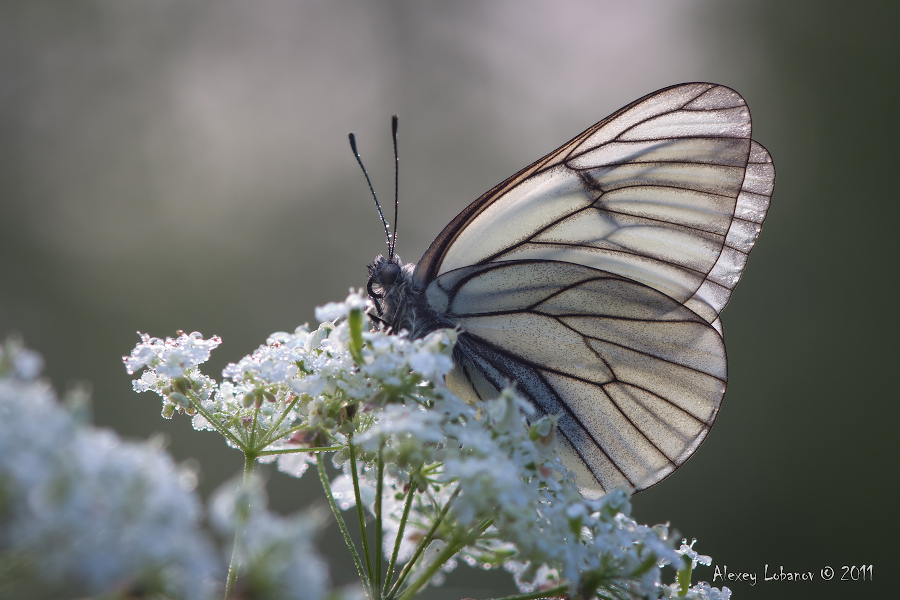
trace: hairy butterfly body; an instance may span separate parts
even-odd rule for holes
[[[764,220],[774,185],[775,169],[767,149],[752,140],[750,114],[742,97],[728,87],[692,82],[664,89],[635,101],[487,192],[464,210],[440,233],[417,265],[402,265],[396,255],[379,256],[370,267],[368,289],[384,325],[417,339],[439,328],[454,327],[461,331],[455,353],[456,367],[446,380],[452,390],[466,400],[488,399],[512,381],[538,414],[559,415],[559,451],[587,497],[596,497],[618,486],[642,490],[660,481],[686,461],[707,435],[718,413],[727,382],[727,362],[719,316],[736,284]]]

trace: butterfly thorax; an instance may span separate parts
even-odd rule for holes
[[[411,264],[403,265],[398,256],[390,258],[379,255],[368,268],[370,276],[367,285],[367,291],[375,305],[378,319],[385,328],[397,333],[405,330],[412,339],[420,338],[443,326],[434,311],[429,310],[424,300],[424,290],[415,285],[413,274],[415,265]]]

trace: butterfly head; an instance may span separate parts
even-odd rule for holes
[[[366,289],[376,308],[379,317],[392,313],[391,309],[397,305],[395,298],[400,291],[404,287],[409,275],[404,269],[398,256],[388,257],[378,254],[372,264],[368,266],[369,276]],[[384,302],[383,306],[380,301]]]

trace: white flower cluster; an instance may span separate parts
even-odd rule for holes
[[[357,440],[366,460],[358,464],[361,496],[367,509],[374,515],[378,469],[373,459],[378,453],[404,471],[385,477],[382,512],[386,520],[383,552],[390,559],[401,527],[411,478],[422,491],[408,510],[404,533],[397,550],[401,563],[413,558],[418,547],[429,544],[428,534],[443,507],[450,506],[449,517],[445,518],[442,536],[428,546],[434,556],[442,548],[456,546],[455,556],[472,566],[491,568],[502,566],[513,573],[522,592],[552,588],[567,582],[573,595],[603,586],[639,597],[657,597],[670,591],[661,582],[660,566],[670,563],[681,565],[681,554],[673,549],[665,526],[645,527],[628,518],[630,508],[626,493],[618,490],[596,501],[583,499],[573,479],[553,453],[554,419],[546,417],[528,427],[523,412],[524,403],[509,390],[479,408],[468,406],[447,392],[440,394],[431,408],[405,405],[388,405],[372,426]],[[341,462],[344,473],[333,482],[332,491],[345,509],[353,505],[350,462]],[[425,553],[412,578],[427,570],[429,554]],[[455,559],[442,566],[445,572],[457,564]],[[438,571],[431,580],[438,585],[443,579]]]
[[[694,598],[722,600],[731,593],[701,584],[687,590],[662,583],[661,568],[668,564],[676,571],[686,566],[683,556],[702,560],[687,544],[676,550],[666,526],[646,527],[631,520],[627,494],[619,490],[597,500],[585,500],[555,453],[556,417],[526,419],[527,406],[510,390],[476,407],[465,404],[445,387],[443,380],[452,367],[453,331],[439,331],[419,340],[362,329],[367,300],[353,292],[345,301],[320,308],[316,316],[327,321],[314,331],[302,326],[292,333],[275,333],[257,351],[225,369],[221,385],[199,373],[197,366],[220,341],[193,334],[164,342],[146,337],[126,361],[129,370],[148,367],[134,389],[160,393],[166,406],[194,415],[195,428],[219,430],[231,444],[257,460],[278,460],[280,470],[299,477],[315,459],[314,453],[335,449],[334,464],[344,472],[328,486],[333,503],[344,511],[358,502],[376,518],[382,551],[389,564],[385,577],[393,597],[407,598],[428,583],[436,584],[461,560],[473,566],[509,569],[523,592],[546,590],[588,598],[601,594],[623,597],[670,597],[686,592]],[[374,573],[366,548],[366,565],[355,555],[360,574],[373,595],[382,575]]]
[[[146,334],[140,334],[142,342],[135,348],[130,356],[123,359],[129,374],[133,374],[142,368],[153,365],[157,375],[170,379],[182,377],[190,371],[208,360],[212,350],[222,343],[218,335],[209,340],[204,340],[198,332],[188,334],[181,333],[177,339],[168,338],[164,340],[153,338]]]
[[[209,351],[222,343],[217,336],[205,341],[198,332],[164,340],[143,334],[140,342],[124,361],[129,373],[147,369],[133,384],[136,392],[153,391],[163,397],[163,415],[168,417],[177,412],[192,414],[195,429],[215,429],[223,433],[230,444],[257,454],[267,452],[260,460],[274,460],[277,452],[345,444],[347,436],[367,420],[351,418],[357,412],[382,405],[390,398],[417,398],[420,387],[442,379],[452,367],[451,349],[455,340],[453,331],[437,331],[424,339],[415,341],[378,332],[363,332],[355,359],[348,321],[354,310],[360,316],[367,303],[359,293],[351,293],[345,302],[333,303],[317,310],[317,316],[340,321],[336,324],[327,320],[314,331],[303,325],[292,333],[280,332],[271,335],[264,346],[223,370],[226,381],[219,384],[199,371],[198,366],[209,358]],[[314,459],[309,453],[278,454],[279,469],[299,477]]]
[[[712,587],[707,582],[702,582],[690,587],[682,593],[682,589],[677,583],[671,585],[668,591],[671,597],[685,598],[687,600],[730,600],[731,595],[731,591],[728,587],[724,587],[720,590]],[[691,544],[687,544],[686,539],[682,539],[682,544],[678,551],[684,558],[690,562],[692,570],[699,564],[707,566],[711,565],[712,561],[711,557],[706,555],[701,555],[693,549],[696,539],[692,540]]]
[[[133,382],[133,387],[136,392],[155,391],[164,398],[162,415],[169,419],[177,410],[186,411],[190,414],[195,414],[195,410],[187,396],[189,390],[205,399],[209,397],[214,382],[198,372],[198,366],[208,360],[212,350],[222,343],[218,335],[206,341],[199,332],[188,334],[179,331],[179,337],[162,339],[139,333],[141,341],[128,357],[123,357],[127,372],[133,374],[142,369],[148,368],[141,377]]]
[[[37,355],[8,343],[0,351],[0,561],[20,565],[10,581],[3,581],[4,592],[17,597],[49,597],[61,592],[70,597],[136,589],[162,592],[173,598],[208,598],[214,590],[214,581],[220,574],[219,560],[199,526],[203,509],[191,489],[194,478],[179,469],[157,444],[125,442],[111,432],[85,427],[60,405],[48,384],[38,379],[41,362]]]
[[[686,600],[730,600],[731,596],[731,592],[728,587],[724,587],[720,590],[711,586],[706,582],[702,582],[690,587],[685,594],[680,594],[678,588],[674,583],[671,587],[671,598],[675,597]]]
[[[204,509],[194,490],[197,475],[176,466],[158,443],[126,442],[110,432],[83,424],[60,404],[50,386],[39,378],[43,363],[39,355],[10,340],[0,347],[0,562],[0,596],[21,598],[80,597],[103,595],[206,600],[221,596],[225,572],[221,553],[201,527]],[[216,492],[209,518],[221,534],[233,537],[239,529],[237,551],[242,560],[241,596],[287,600],[362,600],[359,588],[330,591],[327,567],[312,545],[320,520],[315,512],[285,518],[267,510],[265,492],[254,478],[245,486],[229,481]],[[149,338],[164,356],[176,344],[154,343]],[[183,336],[184,344],[198,346],[199,337]],[[172,377],[184,377],[193,367],[187,367]]]

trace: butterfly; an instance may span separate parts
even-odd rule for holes
[[[445,382],[459,397],[472,402],[492,397],[511,383],[533,409],[531,418],[558,415],[558,451],[585,496],[593,499],[619,486],[638,491],[654,485],[685,463],[707,436],[719,412],[727,382],[727,362],[720,315],[740,277],[767,213],[774,185],[775,169],[768,150],[751,139],[751,117],[744,99],[731,88],[707,83],[688,83],[662,89],[631,103],[493,188],[469,205],[443,229],[417,264],[403,265],[394,252],[395,237],[388,236],[389,255],[379,255],[369,267],[368,291],[382,326],[417,339],[442,327],[460,331],[454,353],[455,366]]]

